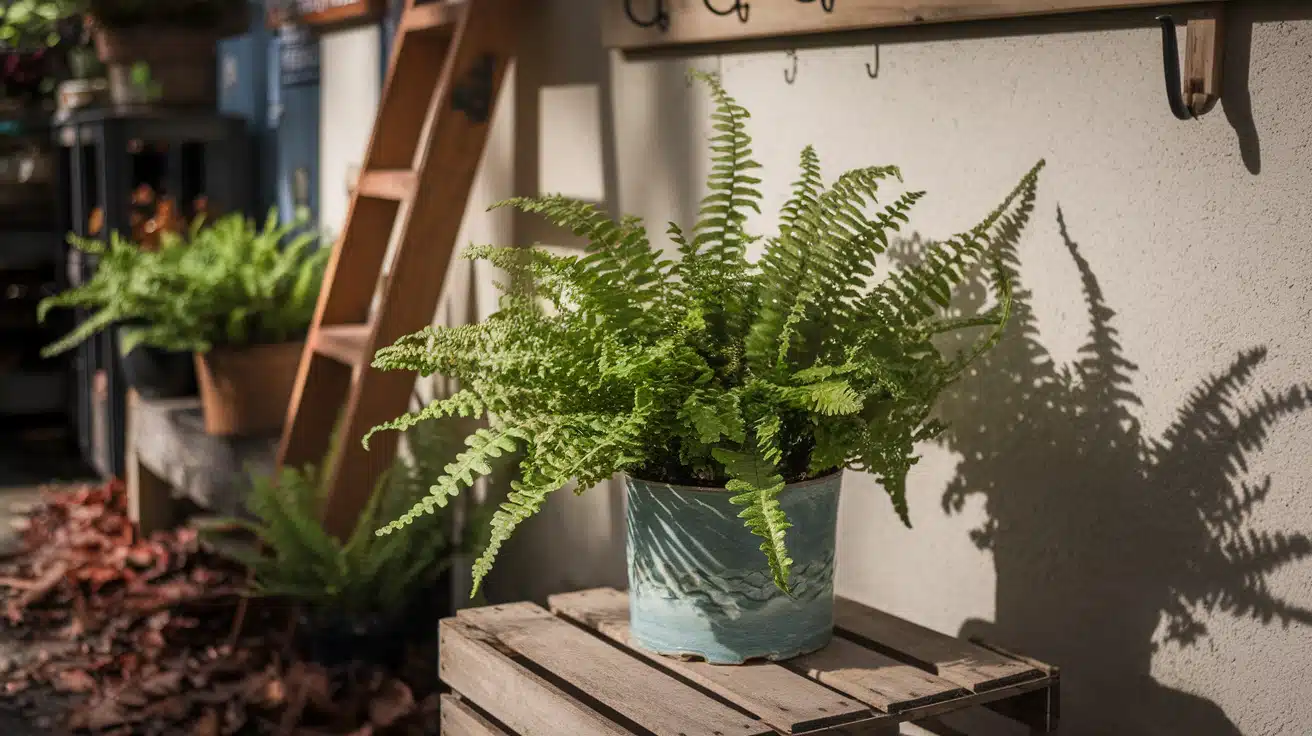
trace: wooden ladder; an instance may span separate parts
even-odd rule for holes
[[[492,114],[508,64],[514,56],[520,0],[446,0],[419,4],[406,0],[371,138],[343,232],[334,249],[299,368],[278,455],[279,466],[321,465],[334,441],[329,466],[321,469],[328,493],[324,521],[326,530],[340,538],[348,535],[379,478],[395,460],[398,433],[377,434],[367,453],[359,442],[368,429],[407,411],[416,378],[412,373],[375,371],[369,367],[376,350],[432,323],[477,168],[486,144]],[[394,234],[397,246],[384,277],[384,263]],[[340,417],[340,431],[332,437]]]

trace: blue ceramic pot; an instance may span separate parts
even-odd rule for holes
[[[626,477],[628,496],[628,567],[632,641],[645,649],[662,654],[700,657],[713,664],[740,664],[749,659],[783,659],[824,648],[831,638],[833,622],[833,577],[837,515],[842,473],[785,487],[778,499],[793,525],[786,537],[792,564],[790,581],[795,597],[790,598],[775,586],[760,546],[761,540],[747,530],[727,491],[648,482]]]

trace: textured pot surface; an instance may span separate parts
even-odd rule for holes
[[[750,659],[783,659],[823,648],[831,638],[833,622],[833,578],[837,513],[842,473],[785,487],[778,499],[793,525],[787,535],[794,598],[776,588],[760,547],[761,540],[746,529],[729,492],[648,482],[626,477],[628,496],[628,562],[631,637],[638,646],[661,654],[698,656],[713,664],[738,664]]]
[[[220,436],[241,435],[246,436],[276,433],[282,427],[287,413],[304,344],[299,342],[268,345],[256,345],[239,348],[217,348],[206,354],[195,355],[195,364],[207,434]]]

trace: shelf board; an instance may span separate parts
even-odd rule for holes
[[[709,12],[703,3],[678,0],[660,0],[668,16],[668,28],[662,31],[658,26],[642,27],[626,18],[624,0],[608,0],[603,6],[603,33],[605,46],[627,50],[651,49],[798,36],[867,29],[1021,17],[1186,4],[1197,0],[984,0],[973,2],[958,0],[834,0],[831,12],[825,12],[822,2],[786,2],[782,0],[750,2],[748,21],[742,22],[735,12],[722,16]],[[657,0],[635,1],[631,6],[640,20],[654,16]],[[721,0],[718,7],[732,7],[732,2]]]

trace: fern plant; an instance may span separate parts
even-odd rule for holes
[[[377,352],[374,367],[455,377],[461,392],[371,430],[405,430],[434,417],[487,414],[491,424],[475,433],[426,498],[378,533],[396,532],[442,506],[511,450],[523,451],[519,478],[493,518],[489,545],[473,567],[476,586],[490,570],[501,544],[556,491],[574,478],[583,490],[621,471],[649,481],[727,488],[748,530],[762,539],[760,546],[777,587],[789,591],[788,521],[777,498],[786,485],[849,468],[877,475],[902,521],[909,525],[905,486],[917,443],[935,437],[942,428],[930,415],[937,396],[977,356],[996,343],[1011,311],[1007,273],[988,247],[991,230],[1022,193],[1035,187],[1041,161],[977,227],[929,248],[923,262],[872,284],[879,256],[924,192],[908,191],[879,207],[880,188],[901,178],[896,166],[849,170],[824,187],[818,157],[810,146],[801,153],[801,174],[758,261],[749,261],[748,250],[759,238],[746,230],[748,212],[759,212],[761,195],[746,124],[749,116],[712,76],[700,75],[715,100],[709,191],[691,230],[668,226],[678,254],[671,258],[652,245],[641,221],[631,216],[616,222],[587,204],[560,196],[509,200],[500,204],[537,214],[589,241],[586,256],[560,256],[538,249],[473,246],[466,257],[489,261],[510,273],[498,312],[482,324],[423,330]],[[995,278],[996,305],[984,314],[945,319],[938,316],[967,267],[983,258]],[[968,351],[944,356],[932,341],[940,332],[988,326]]]
[[[486,539],[477,507],[471,515],[471,532],[457,535],[449,515],[431,515],[423,521],[423,534],[380,538],[373,533],[382,520],[395,517],[423,497],[441,472],[431,461],[453,451],[441,424],[430,424],[408,438],[413,459],[400,457],[380,480],[349,538],[342,542],[326,533],[320,523],[325,496],[318,472],[312,466],[303,469],[283,468],[279,476],[253,475],[246,508],[255,520],[223,520],[216,528],[237,526],[253,533],[264,550],[224,544],[226,553],[247,565],[252,573],[250,595],[294,599],[314,609],[342,614],[394,616],[403,612],[419,591],[431,586],[447,568],[454,556],[479,552]]]
[[[3,0],[0,4],[0,43],[13,50],[54,45],[60,41],[59,22],[79,11],[80,3],[76,0]]]
[[[70,333],[43,350],[45,357],[62,353],[111,325],[124,325],[121,348],[125,353],[142,344],[167,350],[206,352],[215,346],[286,342],[300,337],[308,329],[316,304],[329,250],[317,247],[319,236],[309,232],[296,233],[304,223],[279,225],[275,209],[261,226],[239,214],[229,214],[209,225],[199,217],[185,235],[163,232],[158,250],[148,252],[114,232],[108,243],[70,236],[70,244],[100,258],[94,277],[82,285],[41,301],[37,315],[42,321],[52,308],[87,308],[95,312]]]

